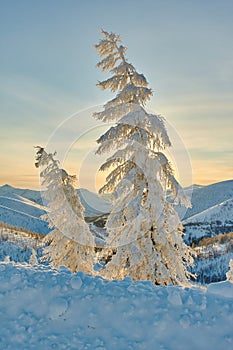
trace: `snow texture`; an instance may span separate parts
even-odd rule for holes
[[[16,349],[21,350],[29,349],[44,350],[50,349],[79,350],[153,350],[157,349],[178,350],[209,350],[218,349],[231,350],[233,346],[233,335],[232,331],[233,315],[233,283],[225,282],[209,285],[208,289],[198,288],[185,288],[170,286],[166,287],[156,286],[149,282],[133,282],[128,278],[122,281],[108,281],[98,277],[92,277],[83,273],[71,274],[64,267],[57,271],[48,267],[38,266],[32,267],[25,264],[0,263],[0,315],[1,319],[0,348],[6,350]]]

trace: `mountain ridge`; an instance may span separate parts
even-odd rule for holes
[[[43,200],[40,191],[22,188],[17,188],[7,184],[0,186],[0,220],[8,224],[25,228],[40,233],[45,233],[49,232],[46,222],[40,219],[40,216],[45,213],[46,209],[43,204]],[[216,209],[221,209],[222,205],[220,204],[233,198],[233,179],[224,181],[205,186],[195,184],[184,189],[188,195],[191,195],[192,209],[185,209],[185,213],[181,217],[184,223],[188,220],[191,221],[191,217],[201,213],[215,206],[221,206]],[[85,210],[85,217],[92,217],[105,214],[111,212],[111,202],[101,197],[96,193],[92,192],[87,189],[82,188],[77,190]],[[184,210],[184,208],[179,208],[178,206],[177,211],[179,214],[180,209]]]

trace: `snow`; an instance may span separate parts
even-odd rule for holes
[[[80,195],[80,200],[84,208],[84,213],[86,217],[96,216],[101,214],[108,213],[111,211],[112,207],[111,203],[107,200],[102,198],[97,194],[90,191],[82,188],[78,190],[79,197]]]
[[[66,269],[62,267],[59,271],[43,266],[32,266],[25,264],[4,263],[0,264],[0,311],[1,323],[0,348],[5,350],[10,349],[24,350],[29,349],[44,350],[48,349],[91,350],[153,350],[157,349],[182,350],[206,350],[219,349],[230,350],[233,346],[232,324],[233,320],[233,284],[229,282],[223,282],[209,285],[207,289],[194,287],[190,289],[170,286],[166,287],[156,286],[149,282],[133,282],[128,278],[122,281],[108,281],[98,277],[92,277],[82,273],[72,274]]]
[[[193,185],[193,191],[191,187],[186,188],[187,193],[192,192],[192,199],[191,197],[192,208],[188,209],[184,217],[184,220],[192,216],[202,212],[205,210],[224,202],[228,200],[233,198],[233,180],[224,181],[205,186],[201,186]],[[178,213],[183,210],[178,207],[177,209]]]
[[[46,208],[39,204],[35,202],[31,199],[25,198],[17,194],[19,189],[8,186],[2,186],[0,189],[0,221],[10,225],[19,227],[33,231],[39,233],[48,233],[50,230],[47,223],[39,217],[45,213]],[[36,193],[35,199],[38,197]],[[34,194],[36,191],[32,191]]]
[[[233,180],[222,182],[207,186],[194,189],[192,200],[192,209],[188,211],[188,217],[184,220],[182,222],[185,228],[185,235],[184,240],[188,243],[199,240],[203,237],[210,237],[218,235],[222,233],[228,233],[233,231]],[[222,198],[227,200],[221,202]],[[210,205],[214,203],[214,205]]]
[[[0,186],[0,220],[8,224],[25,228],[40,233],[49,233],[47,223],[40,219],[40,215],[44,212],[40,191],[16,188],[8,185]],[[192,202],[192,208],[187,210],[184,223],[190,221],[204,219],[209,221],[209,219],[218,220],[224,222],[228,220],[232,220],[232,208],[233,186],[233,180],[230,180],[206,186],[202,186],[194,185],[185,189],[187,193],[193,190],[191,202]],[[106,200],[94,193],[85,189],[78,190],[82,204],[85,210],[85,217],[91,217],[110,212],[112,208],[111,202]],[[202,237],[206,235],[206,228],[198,228],[197,238]],[[182,211],[178,205],[177,212]],[[29,217],[30,215],[36,218]],[[193,232],[194,236],[197,235]]]
[[[229,233],[233,231],[233,216],[229,213],[229,216],[225,216],[223,210],[221,210],[221,206],[218,206],[217,211],[213,211],[211,210],[206,213],[201,213],[194,216],[184,222],[183,223],[185,230],[185,234],[184,239],[189,245],[193,242],[197,242],[204,237],[211,237],[216,236],[220,234]],[[200,218],[204,220],[204,222],[199,222]],[[208,222],[208,217],[213,220]],[[229,211],[227,208],[226,212],[230,213],[231,209]],[[214,217],[218,217],[218,219],[214,220]]]
[[[233,297],[233,288],[232,290],[233,285],[231,282],[227,281],[224,282],[214,283],[213,283],[208,286],[208,292],[216,295],[225,296],[223,297],[228,298],[232,299]]]
[[[233,198],[230,199],[214,206],[203,211],[202,212],[192,216],[187,219],[183,221],[183,224],[194,223],[210,223],[214,222],[219,221],[223,224],[228,223],[231,221],[233,225]]]
[[[9,185],[0,186],[0,221],[10,225],[24,228],[34,232],[47,234],[50,230],[48,227],[48,223],[41,219],[41,215],[45,214],[46,210],[45,206],[43,206],[40,191],[36,191],[25,189],[15,188]],[[78,191],[82,205],[84,206],[85,213],[85,217],[91,217],[110,212],[112,207],[110,202],[102,198],[96,194],[86,189],[79,189]]]
[[[33,202],[35,202],[42,205],[42,201],[40,193],[40,191],[27,189],[17,188],[11,186],[7,184],[0,186],[0,195],[3,196],[7,196],[11,197],[17,195],[27,199]]]
[[[11,228],[9,228],[2,226],[0,229],[0,261],[4,261],[6,258],[10,261],[19,262],[23,262],[32,263],[37,262],[37,260],[41,255],[42,248],[46,245],[41,239],[37,239],[40,237],[31,237],[28,233]]]
[[[205,284],[213,282],[224,281],[226,278],[226,273],[228,272],[230,259],[233,259],[233,251],[227,251],[217,253],[216,250],[214,250],[208,254],[209,253],[205,253],[203,258],[200,254],[195,260],[194,265],[191,271],[197,275],[197,281],[200,283]]]

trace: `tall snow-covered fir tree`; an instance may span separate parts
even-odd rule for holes
[[[170,190],[173,202],[188,206],[189,202],[183,194],[182,188],[175,179],[171,165],[164,153],[165,148],[172,146],[165,127],[163,116],[148,113],[145,108],[145,104],[152,97],[152,92],[144,75],[137,72],[135,68],[126,57],[126,48],[123,46],[119,35],[102,31],[103,39],[95,46],[102,60],[96,65],[103,71],[110,71],[111,77],[97,84],[102,90],[109,89],[117,95],[104,105],[103,111],[94,114],[94,118],[107,122],[115,123],[110,129],[97,140],[99,146],[96,154],[113,153],[99,169],[111,171],[106,179],[106,184],[100,189],[100,193],[110,192],[114,194],[114,207],[107,220],[106,227],[108,234],[107,247],[114,252],[110,259],[101,272],[103,276],[109,279],[122,279],[127,276],[135,280],[150,280],[156,284],[168,285],[172,283],[176,285],[187,284],[190,277],[187,267],[193,263],[193,259],[190,248],[184,243],[182,236],[182,225],[171,203],[166,198],[167,190]]]
[[[46,236],[45,241],[50,244],[44,249],[44,254],[43,259],[48,261],[56,268],[62,265],[67,267],[73,272],[81,271],[85,273],[93,273],[93,267],[94,245],[93,237],[88,226],[84,220],[83,208],[78,195],[73,185],[76,177],[68,175],[66,171],[59,168],[59,162],[53,158],[55,154],[48,154],[42,147],[37,147],[36,160],[35,167],[42,167],[41,175],[42,185],[45,189],[43,192],[43,197],[49,212],[42,217],[49,222],[49,227],[54,229]]]

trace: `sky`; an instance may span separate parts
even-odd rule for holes
[[[233,75],[233,23],[232,18],[233,4],[231,0],[216,1],[212,0],[147,0],[141,1],[119,0],[77,1],[45,0],[9,0],[0,2],[0,148],[0,185],[7,183],[13,186],[39,189],[39,172],[34,166],[35,145],[57,146],[58,158],[63,146],[62,164],[70,174],[76,173],[82,180],[81,186],[97,190],[103,181],[103,175],[98,174],[97,170],[103,159],[94,157],[95,140],[104,132],[106,126],[97,125],[91,115],[96,109],[115,96],[109,92],[100,90],[95,84],[109,76],[95,68],[99,59],[93,45],[101,39],[100,28],[120,34],[124,45],[128,48],[127,56],[141,74],[145,75],[154,94],[148,106],[149,109],[164,116],[175,138],[174,143],[178,145],[177,154],[182,153],[185,160],[178,164],[177,175],[183,186],[194,182],[204,185],[232,178]],[[75,116],[75,122],[69,116]],[[183,175],[188,168],[188,175]]]

